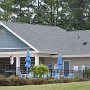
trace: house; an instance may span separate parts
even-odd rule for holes
[[[6,72],[4,73],[13,72],[14,69],[16,72],[20,70],[24,70],[25,68],[25,61],[26,51],[29,47],[30,51],[31,59],[32,66],[33,64],[37,65],[42,64],[42,63],[47,65],[50,64],[52,65],[52,69],[54,66],[57,62],[58,53],[62,53],[63,63],[62,69],[67,70],[80,70],[84,68],[86,66],[90,66],[90,31],[73,31],[69,32],[62,29],[58,27],[54,26],[36,25],[31,24],[21,23],[10,22],[0,21],[0,72],[4,72],[2,71]],[[11,54],[14,58],[14,64],[12,65],[10,65],[10,58]]]

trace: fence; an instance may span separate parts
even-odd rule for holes
[[[52,78],[70,78],[71,79],[76,77],[77,78],[86,78],[90,79],[90,73],[85,73],[85,71],[81,70],[63,70],[53,69],[49,69],[49,72],[46,74],[42,76],[45,78],[47,77]],[[27,76],[25,75],[27,75],[27,71],[25,70],[22,71],[21,69],[22,76],[23,75]],[[29,73],[29,75],[32,79],[32,77],[35,78],[35,74],[33,73]]]
[[[58,78],[56,77],[63,78],[75,78],[73,77],[82,78],[90,78],[90,73],[85,73],[85,71],[81,70],[61,70],[53,69],[49,69],[48,77],[53,77]]]

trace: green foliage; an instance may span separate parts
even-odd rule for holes
[[[38,66],[38,76],[41,77],[42,77],[42,75],[46,74],[48,71],[48,67],[42,64]]]
[[[9,86],[10,84],[10,82],[5,76],[1,75],[0,76],[0,86]]]
[[[29,79],[28,82],[25,78],[21,78],[16,76],[11,76],[7,79],[10,81],[10,85],[15,86],[28,85],[29,83],[28,84]]]
[[[5,11],[1,13],[0,14],[0,20],[10,21],[8,20],[20,22],[32,23],[53,25],[58,26],[69,31],[76,30],[90,30],[90,0],[0,0],[0,7]],[[17,17],[13,16],[12,17],[12,13],[16,14]]]
[[[66,78],[62,79],[63,84],[64,83],[67,83],[72,82],[72,79]]]
[[[41,77],[48,72],[48,67],[42,64],[41,65],[35,66],[35,65],[29,68],[31,69],[29,71],[34,73],[36,77]]]
[[[89,67],[85,67],[85,73],[90,73],[90,68]]]
[[[79,82],[84,81],[88,81],[89,79],[85,77],[83,78],[74,77],[73,80],[73,82]]]
[[[35,79],[31,79],[31,85],[36,85],[43,84],[47,84],[48,83],[47,79],[43,78],[33,78]]]
[[[73,80],[74,82],[78,82],[79,80],[79,78],[78,77],[74,77]]]
[[[28,78],[22,78],[15,76],[13,76],[13,75],[7,78],[7,77],[0,75],[0,86],[15,86],[28,85],[33,85],[46,84],[60,83],[65,83],[74,82],[78,81],[76,82],[80,81],[78,82],[83,81],[87,81],[90,79],[83,78],[79,79],[81,78],[70,79],[66,78],[55,79],[57,78],[30,78],[32,79]]]
[[[84,70],[85,76],[85,78],[89,78],[90,80],[90,68],[89,67],[85,67],[85,72]]]
[[[51,78],[48,79],[48,84],[59,83],[63,83],[62,79],[57,79],[53,78],[49,79]]]

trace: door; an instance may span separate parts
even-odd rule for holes
[[[69,72],[69,61],[64,61],[64,75],[67,76],[68,76]]]

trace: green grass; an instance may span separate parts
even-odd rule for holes
[[[53,84],[39,85],[34,85],[20,86],[0,86],[0,90],[90,90],[90,81],[86,81],[88,82],[80,82],[66,83]]]

